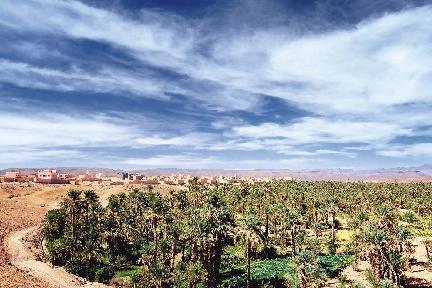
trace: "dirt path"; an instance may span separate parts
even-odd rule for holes
[[[98,283],[93,284],[68,273],[64,269],[58,268],[54,268],[43,262],[37,261],[27,243],[23,240],[39,225],[49,209],[55,208],[71,187],[52,187],[50,186],[26,187],[19,185],[0,186],[0,288],[40,288],[69,287],[73,288],[96,287],[109,287]],[[100,195],[111,194],[117,192],[115,189],[104,189]]]
[[[32,227],[17,231],[8,236],[6,240],[6,245],[11,257],[11,263],[18,268],[29,273],[34,276],[56,287],[67,288],[89,288],[94,287],[103,288],[108,286],[98,283],[92,283],[88,282],[84,279],[75,276],[66,272],[63,268],[53,267],[43,262],[35,260],[33,255],[29,249],[26,246],[24,241],[25,237],[36,230],[37,226]]]
[[[411,241],[413,245],[415,250],[412,257],[415,262],[411,266],[410,271],[405,272],[404,275],[413,283],[410,287],[432,287],[432,267],[428,260],[427,256],[426,247],[422,242],[427,238],[421,237],[417,237]]]
[[[411,258],[415,260],[409,271],[404,272],[404,275],[408,282],[403,287],[410,288],[432,288],[432,266],[428,260],[425,246],[422,242],[427,238],[421,237],[417,237],[411,240],[414,250]],[[345,269],[342,273],[342,275],[348,282],[353,283],[355,282],[362,283],[365,287],[370,288],[373,286],[367,281],[366,274],[366,270],[371,267],[366,261],[362,261],[358,264],[356,269],[350,266]],[[342,283],[337,279],[332,279],[326,283],[325,287],[334,288],[338,287]]]
[[[11,264],[10,257],[5,244],[5,239],[14,231],[21,230],[25,228],[34,226],[39,224],[46,212],[45,208],[30,206],[22,202],[15,199],[1,199],[1,190],[0,193],[0,287],[5,288],[15,288],[19,287],[26,288],[52,288],[53,286],[19,269]]]

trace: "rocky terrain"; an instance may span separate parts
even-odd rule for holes
[[[7,236],[12,232],[34,226],[39,224],[47,211],[47,208],[35,206],[17,199],[9,199],[4,191],[0,191],[0,264],[0,286],[5,288],[20,287],[26,288],[31,287],[39,287],[43,288],[54,287],[29,274],[20,270],[12,265],[9,254],[7,253],[4,241]],[[19,192],[14,191],[18,196]]]
[[[40,224],[48,210],[56,206],[71,187],[68,185],[38,185],[34,186],[20,185],[10,185],[4,184],[0,186],[0,287],[4,288],[21,287],[26,288],[33,287],[50,288],[67,286],[55,284],[60,282],[53,281],[46,277],[40,277],[42,263],[36,263],[30,256],[22,257],[23,251],[15,253],[18,249],[12,246],[19,246],[24,249],[30,251],[29,244],[22,239],[25,235],[18,237],[27,230],[34,229]],[[95,187],[102,199],[106,199],[111,194],[119,191],[120,187]],[[23,266],[32,262],[39,270]],[[74,286],[68,285],[67,287],[94,287],[92,286]],[[63,275],[60,271],[55,271],[56,275]],[[51,284],[47,282],[39,279],[47,279]],[[52,275],[48,270],[47,276]],[[47,266],[42,268],[50,268]]]

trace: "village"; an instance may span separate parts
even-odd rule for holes
[[[179,174],[166,176],[148,176],[138,173],[119,173],[115,176],[107,176],[100,173],[93,174],[88,171],[84,174],[80,175],[74,175],[63,173],[57,170],[49,169],[39,170],[34,173],[24,173],[20,171],[7,171],[4,175],[0,175],[0,183],[13,183],[30,184],[34,183],[45,184],[64,184],[88,186],[97,185],[111,186],[114,185],[157,185],[161,184],[179,186],[186,186],[194,177],[190,175]],[[241,177],[234,175],[232,176],[207,176],[197,177],[197,182],[202,185],[236,184],[245,183],[252,183],[272,180],[267,177]],[[292,180],[292,177],[283,177],[284,180]]]

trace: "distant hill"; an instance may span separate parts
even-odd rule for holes
[[[174,168],[160,169],[147,169],[128,171],[118,169],[102,168],[80,167],[65,167],[43,168],[28,168],[0,170],[0,174],[4,174],[6,171],[19,170],[25,173],[33,173],[41,169],[56,169],[61,173],[65,173],[75,175],[81,175],[87,172],[94,174],[101,173],[107,176],[114,176],[124,172],[140,173],[149,176],[180,174],[190,175],[199,177],[202,176],[233,176],[235,175],[243,177],[266,177],[270,178],[283,177],[291,177],[297,179],[314,181],[315,180],[357,181],[365,180],[376,181],[401,181],[405,182],[412,181],[432,181],[432,165],[424,165],[416,167],[405,167],[373,169],[367,170],[343,169],[301,170],[275,169],[243,170],[196,169],[178,169]]]
[[[74,175],[82,175],[87,173],[88,172],[92,174],[102,173],[103,175],[110,176],[115,176],[119,173],[123,172],[123,170],[106,168],[79,167],[40,167],[38,168],[13,168],[2,170],[0,170],[0,174],[4,174],[7,171],[20,171],[26,174],[36,173],[38,170],[49,169],[49,170],[53,169],[59,171],[59,173],[62,173]]]
[[[419,167],[418,166],[418,170],[425,174],[429,176],[432,176],[432,165],[424,165]]]

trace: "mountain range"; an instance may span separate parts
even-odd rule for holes
[[[138,173],[150,176],[180,174],[196,176],[229,176],[252,177],[266,177],[270,178],[289,177],[296,179],[313,181],[316,180],[356,181],[362,181],[366,180],[375,181],[400,181],[404,182],[413,181],[432,181],[432,164],[413,167],[407,167],[385,168],[361,170],[353,169],[322,169],[310,170],[304,169],[300,170],[278,169],[240,170],[199,169],[181,169],[175,168],[153,169],[146,169],[129,171],[118,169],[83,167],[67,167],[33,168],[17,168],[0,170],[0,174],[4,174],[7,171],[20,171],[24,173],[33,173],[41,169],[56,169],[61,173],[65,173],[73,175],[81,175],[86,173],[95,174],[100,173],[107,176],[114,176],[124,172]]]

